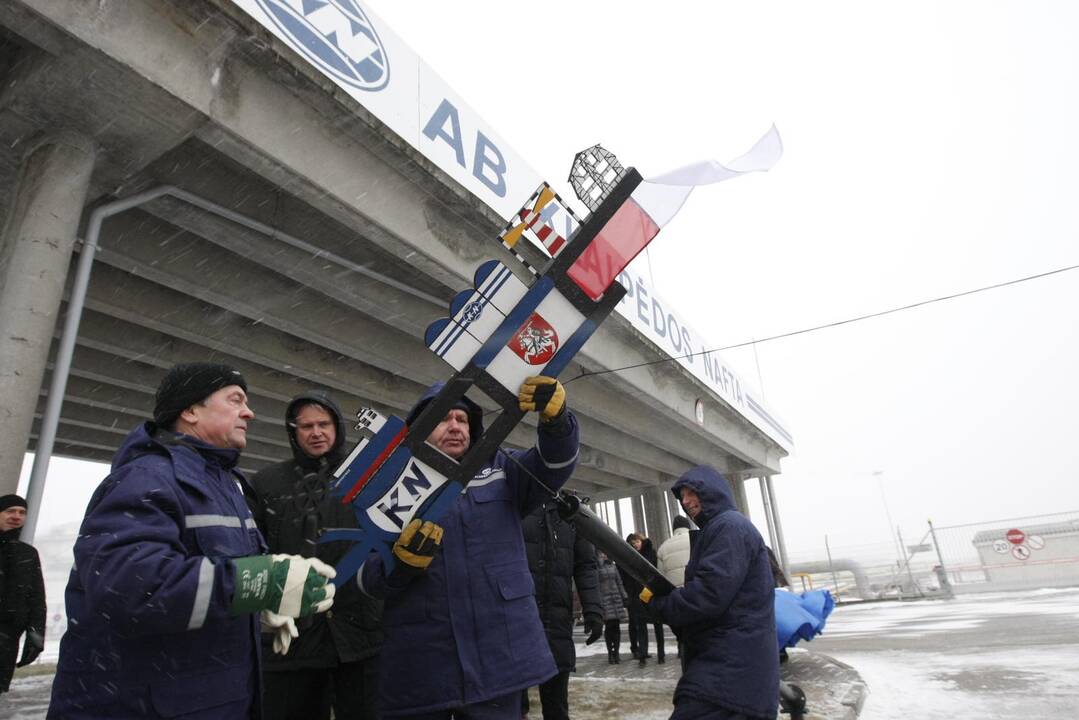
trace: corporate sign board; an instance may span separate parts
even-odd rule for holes
[[[355,0],[232,0],[235,4],[305,59],[402,138],[504,218],[510,218],[520,209],[520,201],[533,192],[543,179],[418,56],[389,27]],[[616,309],[656,345],[673,356],[705,350],[701,338],[649,289],[631,266],[618,277],[629,292]],[[681,364],[781,446],[789,450],[794,446],[790,434],[715,353],[678,360]],[[551,207],[539,221],[567,239],[575,228],[572,217]]]
[[[392,30],[355,0],[232,0],[237,5],[325,75],[421,153],[506,219],[518,209],[522,197],[527,197],[541,181],[539,174],[530,167],[422,60]]]
[[[615,310],[668,355],[678,358],[679,363],[755,426],[788,451],[793,451],[794,445],[793,437],[785,422],[766,406],[755,389],[743,382],[717,352],[706,352],[709,346],[706,340],[677,313],[674,308],[649,286],[642,272],[647,270],[644,258],[639,258],[618,275],[618,280],[628,291]]]

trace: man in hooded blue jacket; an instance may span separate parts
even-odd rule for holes
[[[646,587],[640,595],[654,614],[672,627],[683,643],[683,674],[675,690],[673,720],[751,720],[776,717],[779,691],[779,677],[773,594],[773,577],[766,547],[756,527],[736,508],[726,478],[710,466],[698,466],[684,473],[671,489],[688,515],[701,528],[691,543],[690,557],[685,570],[685,584],[665,597],[654,597]]]
[[[571,477],[578,455],[578,429],[575,417],[565,407],[565,391],[553,378],[538,376],[526,379],[519,394],[520,408],[540,413],[536,445],[527,451],[498,451],[478,472],[441,520],[441,549],[419,573],[400,563],[387,577],[380,556],[372,555],[360,572],[361,589],[370,594],[385,598],[380,697],[383,716],[433,719],[501,720],[520,717],[520,691],[551,679],[557,671],[537,610],[532,576],[526,558],[521,522],[549,493],[535,479],[554,491]],[[483,434],[481,407],[463,397],[426,440],[454,460],[462,457]],[[424,395],[406,420],[410,424],[442,388],[438,383]]]

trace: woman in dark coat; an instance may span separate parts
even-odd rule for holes
[[[604,636],[610,664],[620,663],[620,623],[628,619],[626,608],[627,594],[622,582],[618,567],[601,551],[598,555],[598,574],[600,595],[603,609],[604,629]]]
[[[647,625],[650,621],[654,629],[656,644],[656,663],[661,664],[665,663],[665,642],[663,624],[653,617],[646,607],[641,608],[645,619],[643,623],[644,645],[644,650],[641,654],[640,663],[644,664],[647,657]],[[654,566],[658,566],[658,556],[651,539],[644,537],[641,546],[638,550],[645,559]]]

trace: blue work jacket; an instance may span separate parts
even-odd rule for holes
[[[62,639],[48,718],[65,719],[187,718],[232,720],[262,717],[258,615],[233,616],[229,610],[234,587],[233,558],[265,553],[266,549],[242,494],[243,477],[234,468],[240,452],[212,447],[196,439],[159,430],[148,423],[130,433],[115,456],[111,473],[93,493],[74,548],[74,563],[65,594],[68,628]]]
[[[386,581],[380,556],[372,555],[361,571],[363,589],[371,595],[385,597],[380,694],[383,715],[414,714],[464,706],[492,699],[545,682],[557,673],[538,613],[532,576],[526,559],[521,520],[550,494],[529,475],[533,475],[554,491],[571,477],[578,456],[578,429],[575,417],[567,410],[563,418],[539,429],[536,446],[526,451],[498,451],[492,461],[482,468],[439,522],[444,531],[441,550],[424,574],[399,589]],[[470,417],[480,409],[467,401]]]
[[[691,545],[690,557],[685,570],[685,585],[667,596],[652,598],[650,610],[675,630],[683,644],[684,671],[675,691],[675,705],[682,697],[703,700],[754,718],[774,718],[777,712],[779,672],[773,593],[773,577],[766,547],[758,531],[747,517],[736,509],[727,480],[710,466],[698,466],[685,473],[672,488],[677,498],[684,487],[692,488],[700,498],[702,508],[695,521],[700,529]]]

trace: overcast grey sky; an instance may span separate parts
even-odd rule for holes
[[[655,286],[716,347],[834,321],[1079,263],[1078,167],[1079,6],[1066,2],[762,3],[507,2],[427,3],[379,0],[364,3],[416,51],[534,167],[562,190],[573,153],[599,141],[648,177],[696,160],[736,157],[775,122],[784,138],[785,155],[773,171],[698,190],[650,249]],[[1077,399],[1079,270],[843,327],[723,353],[744,379],[756,385],[793,430],[797,449],[775,480],[789,548],[797,555],[817,546],[826,532],[840,545],[889,541],[884,500],[911,543],[924,531],[926,517],[947,524],[1079,509],[1079,444],[1074,440]],[[56,508],[84,506],[73,478],[87,470],[55,460],[42,527],[68,518]]]
[[[375,0],[366,2],[531,164],[562,190],[573,153],[599,141],[648,177],[699,159],[733,159],[774,122],[784,138],[785,156],[771,172],[699,189],[649,250],[657,289],[716,347],[851,317],[1078,263],[1079,109],[1079,6],[1068,2],[738,3],[549,2],[541,4],[473,2],[462,5]],[[1079,509],[1079,444],[1076,440],[1079,271],[799,337],[723,354],[746,380],[756,383],[793,430],[798,448],[775,480],[791,552],[818,545],[825,532],[841,543],[888,542],[886,512],[874,471],[878,471],[889,511],[911,543],[924,531],[926,518],[948,524]]]

